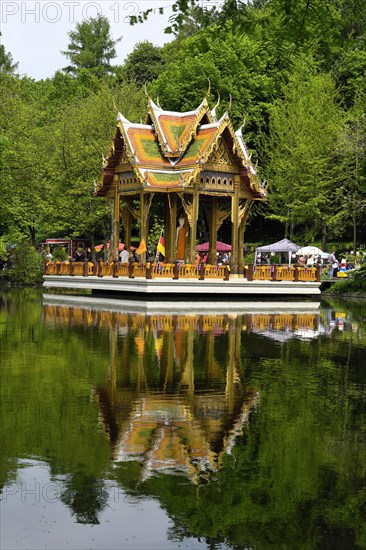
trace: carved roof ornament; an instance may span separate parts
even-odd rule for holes
[[[208,100],[211,94],[211,83],[209,77],[208,79],[208,89],[205,96],[206,100]]]
[[[150,97],[147,90],[147,85],[148,81],[145,81],[144,88],[144,92],[147,99],[150,100]]]
[[[212,110],[211,111],[211,115],[213,119],[214,122],[217,122],[217,113],[216,111],[219,106],[220,102],[220,93],[218,93],[218,100],[216,104]]]
[[[113,106],[116,112],[117,112],[117,117],[119,113],[119,111],[116,105],[115,97],[113,97]]]

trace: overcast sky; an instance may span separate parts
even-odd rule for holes
[[[114,64],[121,64],[137,42],[148,40],[154,44],[160,46],[172,39],[172,35],[163,34],[171,11],[169,8],[174,0],[96,0],[0,0],[2,42],[15,61],[19,63],[18,70],[19,74],[25,74],[38,80],[52,76],[56,70],[63,68],[68,64],[68,59],[60,52],[66,49],[69,42],[68,32],[75,29],[76,23],[84,19],[97,16],[98,12],[107,16],[110,22],[112,35],[114,39],[122,36],[122,40],[116,45],[117,55]],[[141,12],[151,7],[157,9],[144,24],[130,26],[128,22],[128,16]],[[158,7],[166,7],[164,15],[158,13]]]

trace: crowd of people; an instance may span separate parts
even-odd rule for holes
[[[299,267],[308,268],[319,267],[321,276],[326,271],[328,277],[331,278],[337,277],[337,273],[346,273],[350,268],[351,270],[353,266],[349,264],[345,258],[338,260],[336,256],[336,252],[334,249],[328,256],[323,259],[322,255],[310,254],[306,256],[302,254],[296,257],[295,264]],[[260,253],[258,253],[256,257],[256,265],[269,265],[273,262],[270,254],[265,255]],[[289,263],[284,253],[280,253],[280,263],[285,264]]]
[[[294,257],[295,263],[298,267],[308,268],[319,267],[321,276],[325,272],[330,279],[336,277],[338,273],[346,272],[354,266],[347,263],[346,258],[343,258],[339,261],[336,256],[336,252],[334,249],[327,257],[319,255],[308,254],[308,256],[302,255]],[[136,251],[135,247],[131,246],[128,248],[124,244],[119,252],[118,258],[121,263],[136,262],[140,262],[140,258]],[[75,252],[73,260],[76,262],[92,261],[92,254],[90,249],[78,248]],[[166,259],[154,248],[148,246],[146,257],[146,261],[155,261],[162,262]],[[216,252],[216,266],[230,264],[231,258],[231,252]],[[266,254],[258,253],[255,259],[256,265],[271,265],[274,259],[271,254]],[[196,253],[195,260],[196,265],[203,263],[207,265],[208,259],[208,252]],[[59,259],[56,250],[45,253],[45,260],[49,262]],[[280,253],[280,264],[288,264],[289,258],[286,253]],[[95,259],[102,262],[105,258],[99,254]]]

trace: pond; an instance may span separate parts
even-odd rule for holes
[[[215,311],[181,311],[173,303],[171,311],[137,312],[123,304],[82,302],[71,296],[62,303],[36,289],[13,289],[0,291],[1,378],[0,547],[9,550],[18,548],[133,549],[320,548],[366,548],[366,304],[334,302],[281,307],[259,306],[248,311],[241,305],[227,313],[223,304]]]

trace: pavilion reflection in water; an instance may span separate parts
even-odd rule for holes
[[[142,462],[142,479],[156,472],[182,471],[196,482],[205,471],[217,471],[225,455],[230,453],[259,398],[257,390],[249,387],[243,377],[241,365],[241,349],[242,333],[256,333],[273,337],[285,334],[306,331],[316,334],[319,328],[319,315],[315,313],[232,314],[148,315],[56,305],[45,305],[45,318],[48,325],[95,327],[99,330],[107,329],[109,333],[110,368],[106,382],[93,388],[93,397],[98,405],[100,421],[109,439],[112,461],[138,460]]]

